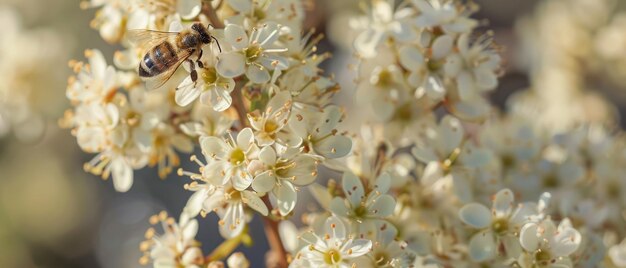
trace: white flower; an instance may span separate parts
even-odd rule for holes
[[[191,112],[191,117],[192,121],[184,123],[180,125],[181,130],[186,134],[193,137],[204,136],[222,136],[226,134],[228,130],[232,127],[234,120],[224,115],[224,114],[204,105],[195,105]]]
[[[416,254],[407,249],[407,243],[403,241],[396,241],[397,231],[393,228],[387,228],[387,226],[383,225],[378,232],[372,251],[365,256],[358,259],[357,262],[357,267],[367,267],[376,268],[380,267],[399,268],[410,267],[415,262]]]
[[[248,165],[252,158],[255,158],[259,150],[257,146],[254,142],[253,132],[250,128],[246,128],[238,133],[236,140],[230,135],[225,139],[211,136],[209,137],[201,137],[200,142],[203,154],[209,162],[203,171],[203,177],[208,178],[214,185],[223,185],[231,181],[234,188],[241,191],[249,187],[252,182],[252,177],[248,170]]]
[[[232,50],[219,54],[216,66],[217,71],[222,77],[231,78],[237,77],[245,73],[247,78],[253,83],[265,83],[271,80],[270,74],[268,70],[281,69],[286,69],[288,64],[285,58],[274,54],[287,51],[286,49],[278,48],[274,48],[274,43],[278,40],[280,30],[280,26],[275,24],[264,24],[258,28],[254,28],[249,37],[244,28],[238,25],[232,24],[227,24],[224,30],[225,41],[232,46]]]
[[[187,153],[191,153],[193,150],[193,144],[189,137],[183,134],[176,132],[172,126],[162,123],[161,123],[152,132],[153,139],[151,149],[149,166],[158,166],[158,174],[160,178],[164,179],[168,174],[172,172],[173,168],[180,165],[179,157],[176,151]]]
[[[389,38],[393,39],[400,42],[413,40],[417,38],[416,31],[412,29],[408,21],[415,12],[409,8],[403,8],[398,10],[394,10],[395,0],[383,0],[381,1],[372,1],[372,7],[368,9],[372,12],[368,17],[358,21],[351,21],[354,26],[363,30],[357,37],[354,42],[355,48],[363,57],[372,57],[376,55],[378,46]]]
[[[66,95],[71,101],[92,102],[100,102],[104,101],[117,91],[118,84],[116,71],[114,67],[107,64],[101,52],[96,49],[85,51],[85,55],[89,61],[87,65],[80,63],[72,63],[77,75],[69,79],[69,84],[67,88]]]
[[[362,182],[357,176],[350,172],[344,172],[342,179],[342,188],[346,198],[336,197],[330,202],[330,210],[339,217],[346,218],[352,226],[352,231],[357,235],[370,237],[376,234],[377,227],[385,223],[384,219],[393,213],[396,203],[393,197],[387,194],[390,186],[390,178],[388,174],[381,174],[376,180],[370,189],[365,189]]]
[[[314,109],[306,110],[302,110],[301,112],[291,116],[288,124],[293,132],[294,136],[300,139],[305,149],[304,152],[321,156],[327,158],[333,159],[345,156],[350,152],[352,145],[351,139],[343,135],[338,135],[336,127],[342,118],[342,114],[338,106],[329,106],[324,108],[322,113]]]
[[[350,235],[343,222],[338,217],[329,217],[325,224],[324,235],[318,235],[312,232],[305,233],[300,237],[309,245],[301,249],[296,256],[296,260],[301,260],[305,261],[307,266],[302,266],[301,262],[294,262],[289,267],[309,267],[332,268],[348,268],[352,267],[354,259],[360,256],[367,254],[372,248],[372,241],[365,239],[353,239]]]
[[[458,92],[461,100],[470,100],[476,97],[475,95],[487,91],[495,89],[498,83],[497,74],[500,65],[501,57],[491,48],[492,44],[491,37],[485,36],[481,37],[470,45],[469,34],[464,34],[459,37],[457,42],[458,52],[448,57],[445,64],[445,72],[448,77],[455,78]]]
[[[441,27],[443,31],[450,33],[468,33],[479,24],[477,21],[468,17],[474,11],[473,7],[458,5],[456,1],[450,0],[412,0],[413,5],[417,8],[420,13],[419,14],[414,22],[416,27],[429,27],[427,28]]]
[[[449,35],[443,35],[436,38],[429,49],[431,51],[428,57],[422,50],[414,45],[406,45],[400,48],[399,53],[400,64],[410,72],[408,79],[409,84],[414,87],[417,91],[414,95],[419,96],[425,94],[433,100],[438,101],[442,99],[446,94],[445,87],[443,81],[443,67],[446,61],[445,57],[452,51],[454,39]]]
[[[133,183],[133,175],[134,169],[139,169],[147,165],[148,159],[145,154],[140,151],[136,148],[125,148],[114,147],[97,155],[89,162],[84,164],[84,170],[95,175],[99,175],[104,179],[108,179],[111,175],[114,187],[119,192],[125,192],[129,190]]]
[[[502,248],[509,256],[517,257],[520,249],[516,234],[520,231],[522,225],[530,220],[532,215],[536,213],[536,205],[528,203],[515,206],[513,193],[508,189],[503,189],[496,194],[493,199],[493,205],[491,210],[481,204],[473,203],[468,204],[461,208],[459,215],[463,222],[481,231],[473,235],[469,243],[469,253],[472,258],[477,261],[483,261],[493,259]]]
[[[291,113],[292,100],[289,91],[284,91],[276,94],[270,99],[263,113],[259,115],[258,113],[248,113],[248,119],[252,127],[255,131],[255,137],[260,147],[261,146],[265,146],[272,145],[275,141],[281,139],[283,143],[289,140],[289,138],[285,132],[281,132],[288,122],[288,119]]]
[[[167,213],[162,212],[158,215],[155,215],[150,218],[150,222],[154,225],[160,222],[164,233],[156,236],[154,228],[150,228],[146,233],[146,237],[148,240],[141,243],[140,248],[144,252],[144,256],[139,260],[143,264],[148,264],[148,256],[152,261],[155,267],[172,267],[201,268],[204,262],[204,257],[199,244],[195,239],[198,229],[198,222],[190,217],[184,212],[180,215],[180,219],[178,223],[172,218],[167,216]]]
[[[264,166],[264,171],[255,176],[251,187],[256,191],[262,193],[270,192],[272,196],[276,199],[279,213],[284,216],[290,213],[295,207],[297,199],[297,186],[305,186],[312,183],[317,177],[317,164],[318,160],[313,156],[301,153],[296,149],[291,149],[286,152],[279,158],[272,147],[268,146],[262,149],[259,155],[260,164]]]
[[[581,242],[581,236],[579,232],[572,227],[568,219],[563,219],[557,228],[551,219],[546,219],[538,223],[531,222],[524,225],[521,230],[520,235],[520,244],[526,253],[520,256],[518,263],[523,267],[549,266],[550,267],[571,267],[572,265],[568,256],[575,252],[578,248]]]
[[[364,60],[359,67],[359,81],[357,91],[357,103],[372,109],[374,117],[379,120],[385,121],[392,117],[396,108],[410,97],[408,87],[404,80],[402,68],[390,60],[394,57],[386,51],[378,51],[378,56],[370,59]]]
[[[217,70],[214,66],[214,60],[211,52],[203,53],[203,59],[208,57],[209,59],[203,61],[203,68],[196,68],[198,79],[195,83],[192,80],[191,76],[187,76],[180,84],[177,89],[175,97],[176,103],[181,106],[186,106],[188,105],[199,97],[202,104],[210,105],[216,111],[223,111],[231,106],[232,100],[230,94],[233,90],[235,86],[235,81],[231,78],[227,78],[219,74]]]
[[[186,188],[194,193],[189,199],[185,207],[185,211],[191,215],[195,216],[201,212],[206,213],[215,212],[220,216],[219,226],[220,234],[225,238],[232,238],[240,235],[243,231],[246,225],[252,218],[245,210],[246,207],[252,208],[264,216],[268,216],[268,211],[267,207],[261,199],[252,191],[245,190],[241,191],[236,190],[229,184],[222,186],[215,186],[207,182],[207,178],[202,177],[198,174],[183,172],[183,174],[190,175],[197,180],[186,186]]]

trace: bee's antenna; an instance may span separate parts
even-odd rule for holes
[[[211,35],[211,38],[215,40],[215,42],[217,45],[220,52],[221,54],[222,50],[221,47],[217,38]]]

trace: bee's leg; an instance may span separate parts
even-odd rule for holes
[[[199,68],[204,68],[204,64],[202,63],[201,59],[203,55],[203,51],[204,50],[200,49],[196,62],[197,63]]]
[[[190,65],[190,73],[191,79],[195,86],[197,85],[198,75],[197,71],[196,70],[195,64],[192,59],[187,59]]]

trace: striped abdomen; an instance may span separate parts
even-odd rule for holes
[[[138,70],[141,77],[152,77],[160,74],[164,72],[173,66],[178,62],[178,57],[175,48],[168,42],[163,42],[152,49],[144,56]]]

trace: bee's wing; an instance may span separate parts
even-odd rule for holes
[[[151,89],[156,89],[162,86],[167,82],[180,66],[183,62],[189,58],[192,52],[189,50],[185,50],[178,53],[176,62],[171,65],[172,67],[161,73],[153,77],[142,78],[146,83],[146,88],[150,90]]]
[[[176,36],[179,32],[167,32],[150,30],[142,29],[131,29],[133,30],[128,30],[127,34],[127,38],[130,43],[135,46],[147,49],[151,48],[165,41],[169,38]]]

